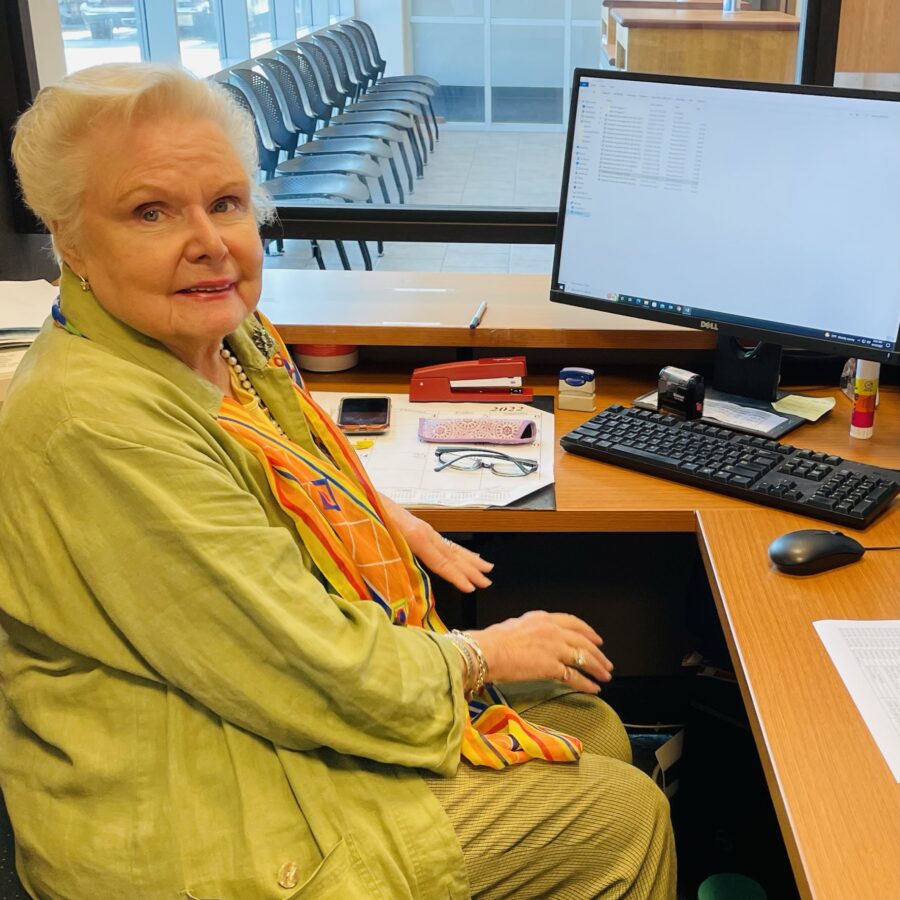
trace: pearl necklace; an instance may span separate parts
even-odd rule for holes
[[[255,398],[263,412],[265,413],[278,433],[282,436],[286,436],[284,431],[259,395],[248,376],[239,362],[238,358],[233,354],[227,346],[223,344],[219,351],[220,355],[229,365],[237,377],[242,389]]]

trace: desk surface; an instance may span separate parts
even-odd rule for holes
[[[275,323],[287,343],[349,344],[407,346],[657,349],[706,349],[715,346],[714,334],[687,328],[549,302],[550,275],[526,275],[462,273],[303,271],[284,269],[264,269],[261,310]],[[489,302],[481,325],[474,330],[467,326],[481,300]]]
[[[696,531],[800,892],[806,899],[845,900],[852,897],[893,898],[900,894],[900,791],[810,623],[819,618],[900,618],[900,570],[896,553],[869,554],[852,566],[806,578],[785,576],[771,569],[766,547],[777,535],[804,527],[822,527],[821,521],[788,514],[564,453],[559,447],[555,456],[557,510],[420,510],[422,516],[444,531]],[[874,439],[862,442],[848,437],[850,402],[838,395],[835,410],[822,422],[801,427],[789,437],[792,443],[879,465],[900,468],[900,389],[886,386],[882,392]],[[350,373],[309,377],[313,390],[403,391],[409,375]],[[597,408],[628,401],[647,387],[643,380],[599,374]],[[896,500],[890,512],[857,536],[864,545],[900,544],[900,500]],[[557,438],[591,415],[586,412],[557,411]],[[540,393],[554,393],[548,380],[529,379]],[[822,396],[836,391],[808,390]]]
[[[551,511],[494,509],[478,510],[428,508],[418,513],[440,530],[497,531],[671,531],[692,532],[696,530],[696,513],[708,509],[743,510],[756,508],[743,501],[570,454],[557,447],[555,457],[556,509]],[[876,465],[900,468],[900,390],[885,387],[876,423],[876,439],[864,441],[849,438],[850,401],[839,394],[834,411],[818,423],[803,426],[788,437],[791,443]],[[347,373],[306,375],[311,389],[349,392],[406,393],[410,373],[368,373],[352,370]],[[598,373],[596,407],[598,411],[615,402],[630,403],[633,398],[653,387],[649,369],[645,379]],[[556,410],[557,439],[590,417],[591,413]],[[555,393],[556,380],[529,376],[524,380],[539,393]],[[810,389],[803,392],[819,396],[836,394],[832,389]]]
[[[711,509],[699,513],[701,543],[716,601],[792,864],[803,895],[821,900],[846,900],[851,897],[892,898],[900,897],[900,789],[831,662],[811,622],[821,619],[900,619],[900,552],[868,553],[855,565],[809,577],[783,575],[768,564],[767,545],[782,533],[811,526],[807,519],[772,511],[748,509],[738,514]],[[861,542],[872,546],[900,544],[900,508],[896,506],[867,530]]]
[[[643,8],[648,9],[693,9],[722,10],[722,0],[602,0],[602,7],[608,10],[620,8],[631,9]],[[749,8],[749,0],[742,0],[742,6]]]
[[[800,18],[777,12],[755,11],[723,12],[722,10],[640,9],[623,8],[612,10],[611,14],[620,26],[630,28],[716,29],[766,31],[799,31]]]

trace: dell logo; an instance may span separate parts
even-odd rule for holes
[[[714,322],[706,320],[700,320],[700,328],[710,330],[718,331],[718,324]]]

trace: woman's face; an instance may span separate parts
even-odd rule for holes
[[[90,282],[94,295],[107,311],[140,332],[158,340],[185,361],[210,351],[256,307],[261,291],[262,247],[253,213],[248,179],[223,130],[213,121],[163,117],[118,132],[101,126],[89,140],[89,164],[81,230],[75,249],[62,248],[67,264]]]

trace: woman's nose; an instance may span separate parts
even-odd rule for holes
[[[215,261],[219,260],[227,254],[227,247],[218,229],[212,219],[205,211],[190,217],[188,221],[188,230],[187,243],[185,256],[192,261],[201,261],[208,259]]]

